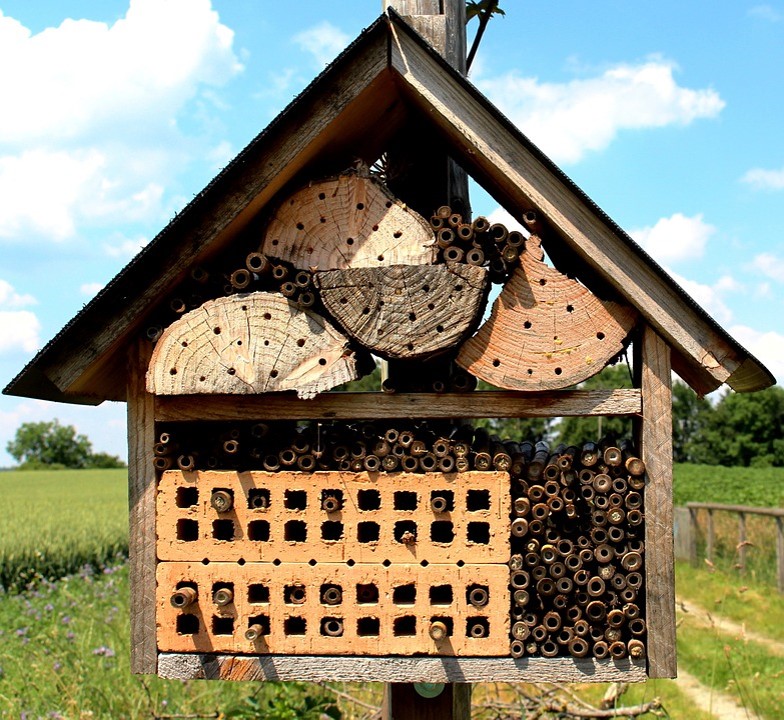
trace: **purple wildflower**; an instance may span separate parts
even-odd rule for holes
[[[98,648],[92,650],[92,654],[97,656],[101,656],[105,657],[110,658],[115,656],[115,652],[110,648],[106,646],[102,646]]]

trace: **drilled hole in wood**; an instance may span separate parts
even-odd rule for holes
[[[359,202],[356,206],[357,210],[363,210],[365,207],[364,203]]]
[[[362,637],[377,637],[380,633],[380,621],[378,618],[370,617],[365,617],[357,619],[357,636]]]
[[[396,510],[411,511],[416,510],[418,502],[417,492],[408,491],[398,491],[394,493],[394,509]]]
[[[435,304],[433,303],[429,303],[427,307],[428,307],[429,310],[434,310],[435,308]]]
[[[200,382],[204,382],[206,380],[206,376],[203,375],[199,377]]]
[[[546,280],[545,278],[541,278],[539,281],[540,286],[545,286],[547,281]]]
[[[528,376],[533,374],[533,370],[529,368],[527,371]]]
[[[449,543],[453,542],[455,535],[453,523],[449,521],[436,521],[431,523],[430,538],[432,542],[443,543]]]
[[[416,635],[416,616],[402,616],[394,619],[393,628],[393,635],[399,637],[412,636]]]
[[[430,603],[433,605],[450,605],[453,601],[453,587],[448,585],[431,586],[429,592]]]
[[[271,320],[271,314],[267,312],[263,314],[263,319],[267,320]]]
[[[491,364],[495,367],[499,367],[501,363],[502,362],[498,359],[494,359]]]
[[[327,364],[327,360],[324,358],[319,358],[319,362],[318,360],[319,365],[324,366]]]
[[[182,347],[187,348],[188,346],[188,345],[187,341],[184,341],[181,343]]]
[[[416,321],[416,315],[414,312],[410,312],[408,316],[409,321],[413,322]]]
[[[490,540],[490,527],[489,523],[483,522],[469,522],[467,528],[467,538],[468,542],[478,544],[489,544]]]
[[[391,208],[393,204],[390,200],[386,201],[385,206],[387,208]]]
[[[444,327],[440,324],[436,326],[436,329],[439,334],[440,333],[444,331]]]
[[[284,540],[291,542],[306,542],[307,538],[307,524],[303,521],[293,520],[285,523],[284,528]]]
[[[357,503],[360,510],[365,511],[369,511],[378,510],[381,505],[381,498],[378,490],[359,490],[357,497]]]
[[[413,343],[407,343],[406,347],[408,351],[412,351],[414,350],[414,346]]]
[[[212,621],[212,631],[214,635],[233,635],[234,631],[234,618],[228,617],[213,616]]]
[[[467,510],[472,512],[490,509],[490,490],[475,490],[468,490],[466,497],[466,506]]]
[[[307,506],[307,492],[303,490],[286,490],[284,497],[284,507],[291,510],[304,510]]]
[[[566,308],[567,312],[572,313],[574,310],[574,306],[570,304]]]
[[[324,216],[320,217],[320,222],[323,223],[321,224],[326,223],[326,217],[322,217]]]
[[[377,522],[369,521],[357,523],[357,541],[360,543],[365,543],[378,542],[380,535],[380,527]]]
[[[454,289],[456,290],[454,291],[460,292],[463,290],[463,286],[461,284],[457,284]]]
[[[374,231],[378,231],[379,227],[378,225],[373,225],[372,230]],[[379,256],[379,260],[383,260],[383,256]]]
[[[597,332],[596,336],[598,340],[602,340],[605,338],[605,334],[601,332]]]
[[[284,634],[288,636],[305,636],[307,629],[307,620],[303,617],[290,617],[285,619],[284,624]]]
[[[214,334],[218,335],[219,334],[221,333],[221,328],[219,327],[215,327],[213,330]]]
[[[557,375],[563,374],[562,373],[562,368],[558,367],[554,369],[554,373]]]
[[[198,527],[198,521],[190,519],[179,519],[177,522],[176,533],[177,539],[182,541],[189,542],[197,541],[199,536]]]
[[[270,525],[268,521],[264,520],[254,520],[249,522],[248,527],[248,538],[250,541],[263,542],[268,542],[270,538]]]
[[[364,315],[368,315],[370,311],[370,308],[368,307],[364,307],[362,311],[363,316]]]
[[[264,340],[263,344],[265,345],[263,346],[269,346],[270,343],[269,340]],[[274,377],[277,375],[272,376]]]
[[[191,487],[178,487],[176,494],[176,503],[177,507],[184,508],[196,506],[198,502],[199,493],[197,488]]]
[[[235,375],[236,371],[234,368],[228,368],[227,373],[232,376]]]
[[[343,537],[344,529],[343,523],[335,521],[327,521],[322,523],[321,530],[322,539],[326,541],[338,541]]]
[[[531,329],[532,325],[533,324],[529,321],[525,321],[524,324],[523,323],[525,329]]]
[[[191,614],[177,615],[176,622],[176,630],[178,634],[185,635],[191,635],[199,633],[199,621],[197,616]]]
[[[176,375],[177,373],[177,369],[175,368],[171,368],[170,370],[170,374],[172,375]]]
[[[299,230],[304,230],[304,224],[300,222],[299,222],[296,224],[296,228]]]
[[[278,246],[279,244],[279,239],[273,239],[271,244],[274,246]]]
[[[393,237],[397,239],[401,237],[402,236],[402,232],[398,230],[393,233]]]
[[[354,244],[354,239],[350,237],[346,239],[346,244],[349,245],[349,246]]]
[[[414,604],[416,600],[417,589],[414,583],[398,586],[393,588],[393,603],[397,605],[405,605]]]
[[[263,584],[255,583],[248,586],[248,602],[252,604],[264,604],[269,603],[270,595],[269,588]]]

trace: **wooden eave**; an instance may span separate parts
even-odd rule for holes
[[[303,170],[329,166],[328,157],[373,157],[404,123],[420,123],[436,130],[449,146],[456,160],[513,215],[532,208],[549,221],[551,253],[569,259],[634,306],[673,348],[673,367],[698,393],[706,393],[726,383],[736,391],[754,391],[776,384],[773,375],[715,322],[688,294],[472,85],[444,61],[401,17],[391,10],[367,29],[200,193],[197,197],[28,364],[3,393],[66,402],[99,403],[104,400],[125,400],[126,385],[125,351],[128,343],[140,333],[149,314],[185,276],[189,268],[224,249],[278,193],[302,175]]]

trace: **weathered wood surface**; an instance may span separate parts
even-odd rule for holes
[[[318,314],[298,308],[280,295],[260,292],[215,299],[184,315],[164,331],[154,350],[147,378],[148,391],[157,395],[225,394],[252,394],[293,390],[304,400],[358,377],[355,355],[348,348],[348,340]]]
[[[637,350],[635,365],[639,372],[643,403],[639,442],[642,458],[645,463],[647,479],[644,493],[645,519],[645,572],[648,672],[651,678],[664,678],[675,677],[677,673],[676,647],[674,554],[673,529],[672,452],[672,430],[671,409],[672,403],[670,349],[663,339],[651,328],[646,326]]]
[[[376,354],[386,358],[409,359],[426,357],[456,345],[478,324],[484,309],[488,286],[487,269],[459,263],[445,265],[398,266],[383,268],[359,268],[316,273],[314,281],[325,307],[348,335]]]
[[[223,421],[280,419],[285,420],[307,419],[420,418],[525,417],[615,415],[637,415],[643,409],[639,390],[580,390],[543,393],[481,392],[458,394],[421,394],[415,393],[385,394],[377,392],[355,393],[325,393],[305,402],[288,395],[266,395],[178,397],[157,396],[155,400],[156,421]]]
[[[381,184],[370,178],[353,173],[311,184],[296,192],[279,206],[267,226],[261,248],[265,255],[290,262],[296,267],[312,271],[396,265],[419,265],[432,263],[435,256],[432,232],[427,221],[395,199]]]
[[[131,672],[139,674],[152,674],[156,672],[157,653],[155,637],[156,629],[156,581],[155,577],[156,557],[155,497],[156,479],[150,454],[155,440],[153,399],[145,390],[145,374],[149,360],[151,349],[148,343],[142,341],[130,347],[128,357],[127,414],[129,501],[130,626]]]
[[[650,322],[673,345],[679,349],[676,371],[701,393],[708,392],[728,380],[744,359],[728,337],[706,320],[684,297],[665,282],[649,260],[623,241],[576,189],[570,185],[533,149],[520,140],[519,134],[491,111],[487,102],[462,87],[457,78],[440,71],[437,63],[416,41],[393,24],[394,41],[391,46],[391,64],[404,80],[401,86],[407,98],[418,107],[429,121],[435,123],[455,147],[470,149],[458,158],[477,180],[507,207],[521,207],[535,210],[548,220],[549,225],[578,258],[608,282]],[[744,371],[749,376],[743,382],[763,382],[763,371],[757,366],[756,376],[751,367]]]
[[[779,517],[784,517],[784,508],[771,508],[713,503],[699,502],[690,502],[685,505],[690,509],[700,509],[722,511]]]
[[[160,653],[158,659],[158,674],[164,678],[179,679],[223,679],[257,681],[339,681],[435,682],[471,683],[477,682],[642,682],[646,680],[644,661],[579,659],[569,657],[549,658],[440,658],[281,656],[260,656],[254,657]]]
[[[496,386],[512,390],[552,390],[572,386],[597,373],[622,350],[624,340],[634,325],[637,315],[633,308],[609,301],[602,301],[575,280],[564,275],[543,262],[543,253],[537,237],[533,235],[527,240],[525,250],[520,256],[520,265],[515,269],[493,306],[491,315],[476,334],[462,344],[456,363],[472,374]]]

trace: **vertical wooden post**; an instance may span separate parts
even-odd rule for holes
[[[706,550],[706,556],[709,562],[713,563],[714,557],[715,534],[714,517],[714,511],[711,509],[707,509],[707,527]]]
[[[653,678],[668,678],[677,676],[675,617],[673,523],[672,460],[672,425],[671,412],[672,400],[670,347],[651,327],[646,326],[635,344],[635,368],[642,395],[642,416],[638,424],[639,443],[646,470],[647,479],[645,493],[645,537],[646,611],[648,630],[648,675]]]
[[[775,517],[777,536],[776,542],[777,562],[777,583],[779,592],[784,593],[784,518],[780,517]]]
[[[747,536],[746,529],[746,514],[743,512],[738,512],[738,563],[740,572],[744,574],[746,567],[746,540]]]
[[[471,685],[463,683],[457,684],[446,684],[440,694],[432,698],[426,698],[418,694],[413,683],[386,683],[382,711],[382,720],[443,720],[447,719],[462,720],[471,720]]]
[[[152,396],[146,392],[145,377],[151,354],[151,344],[143,340],[130,345],[128,362],[127,406],[128,424],[129,529],[131,673],[154,674],[157,670],[156,626],[155,613],[156,564],[155,503],[156,478],[151,459],[151,449],[154,443],[154,404]]]
[[[690,526],[689,539],[689,561],[692,567],[696,567],[698,563],[697,554],[697,539],[698,535],[697,510],[694,508],[690,508],[689,511]]]

